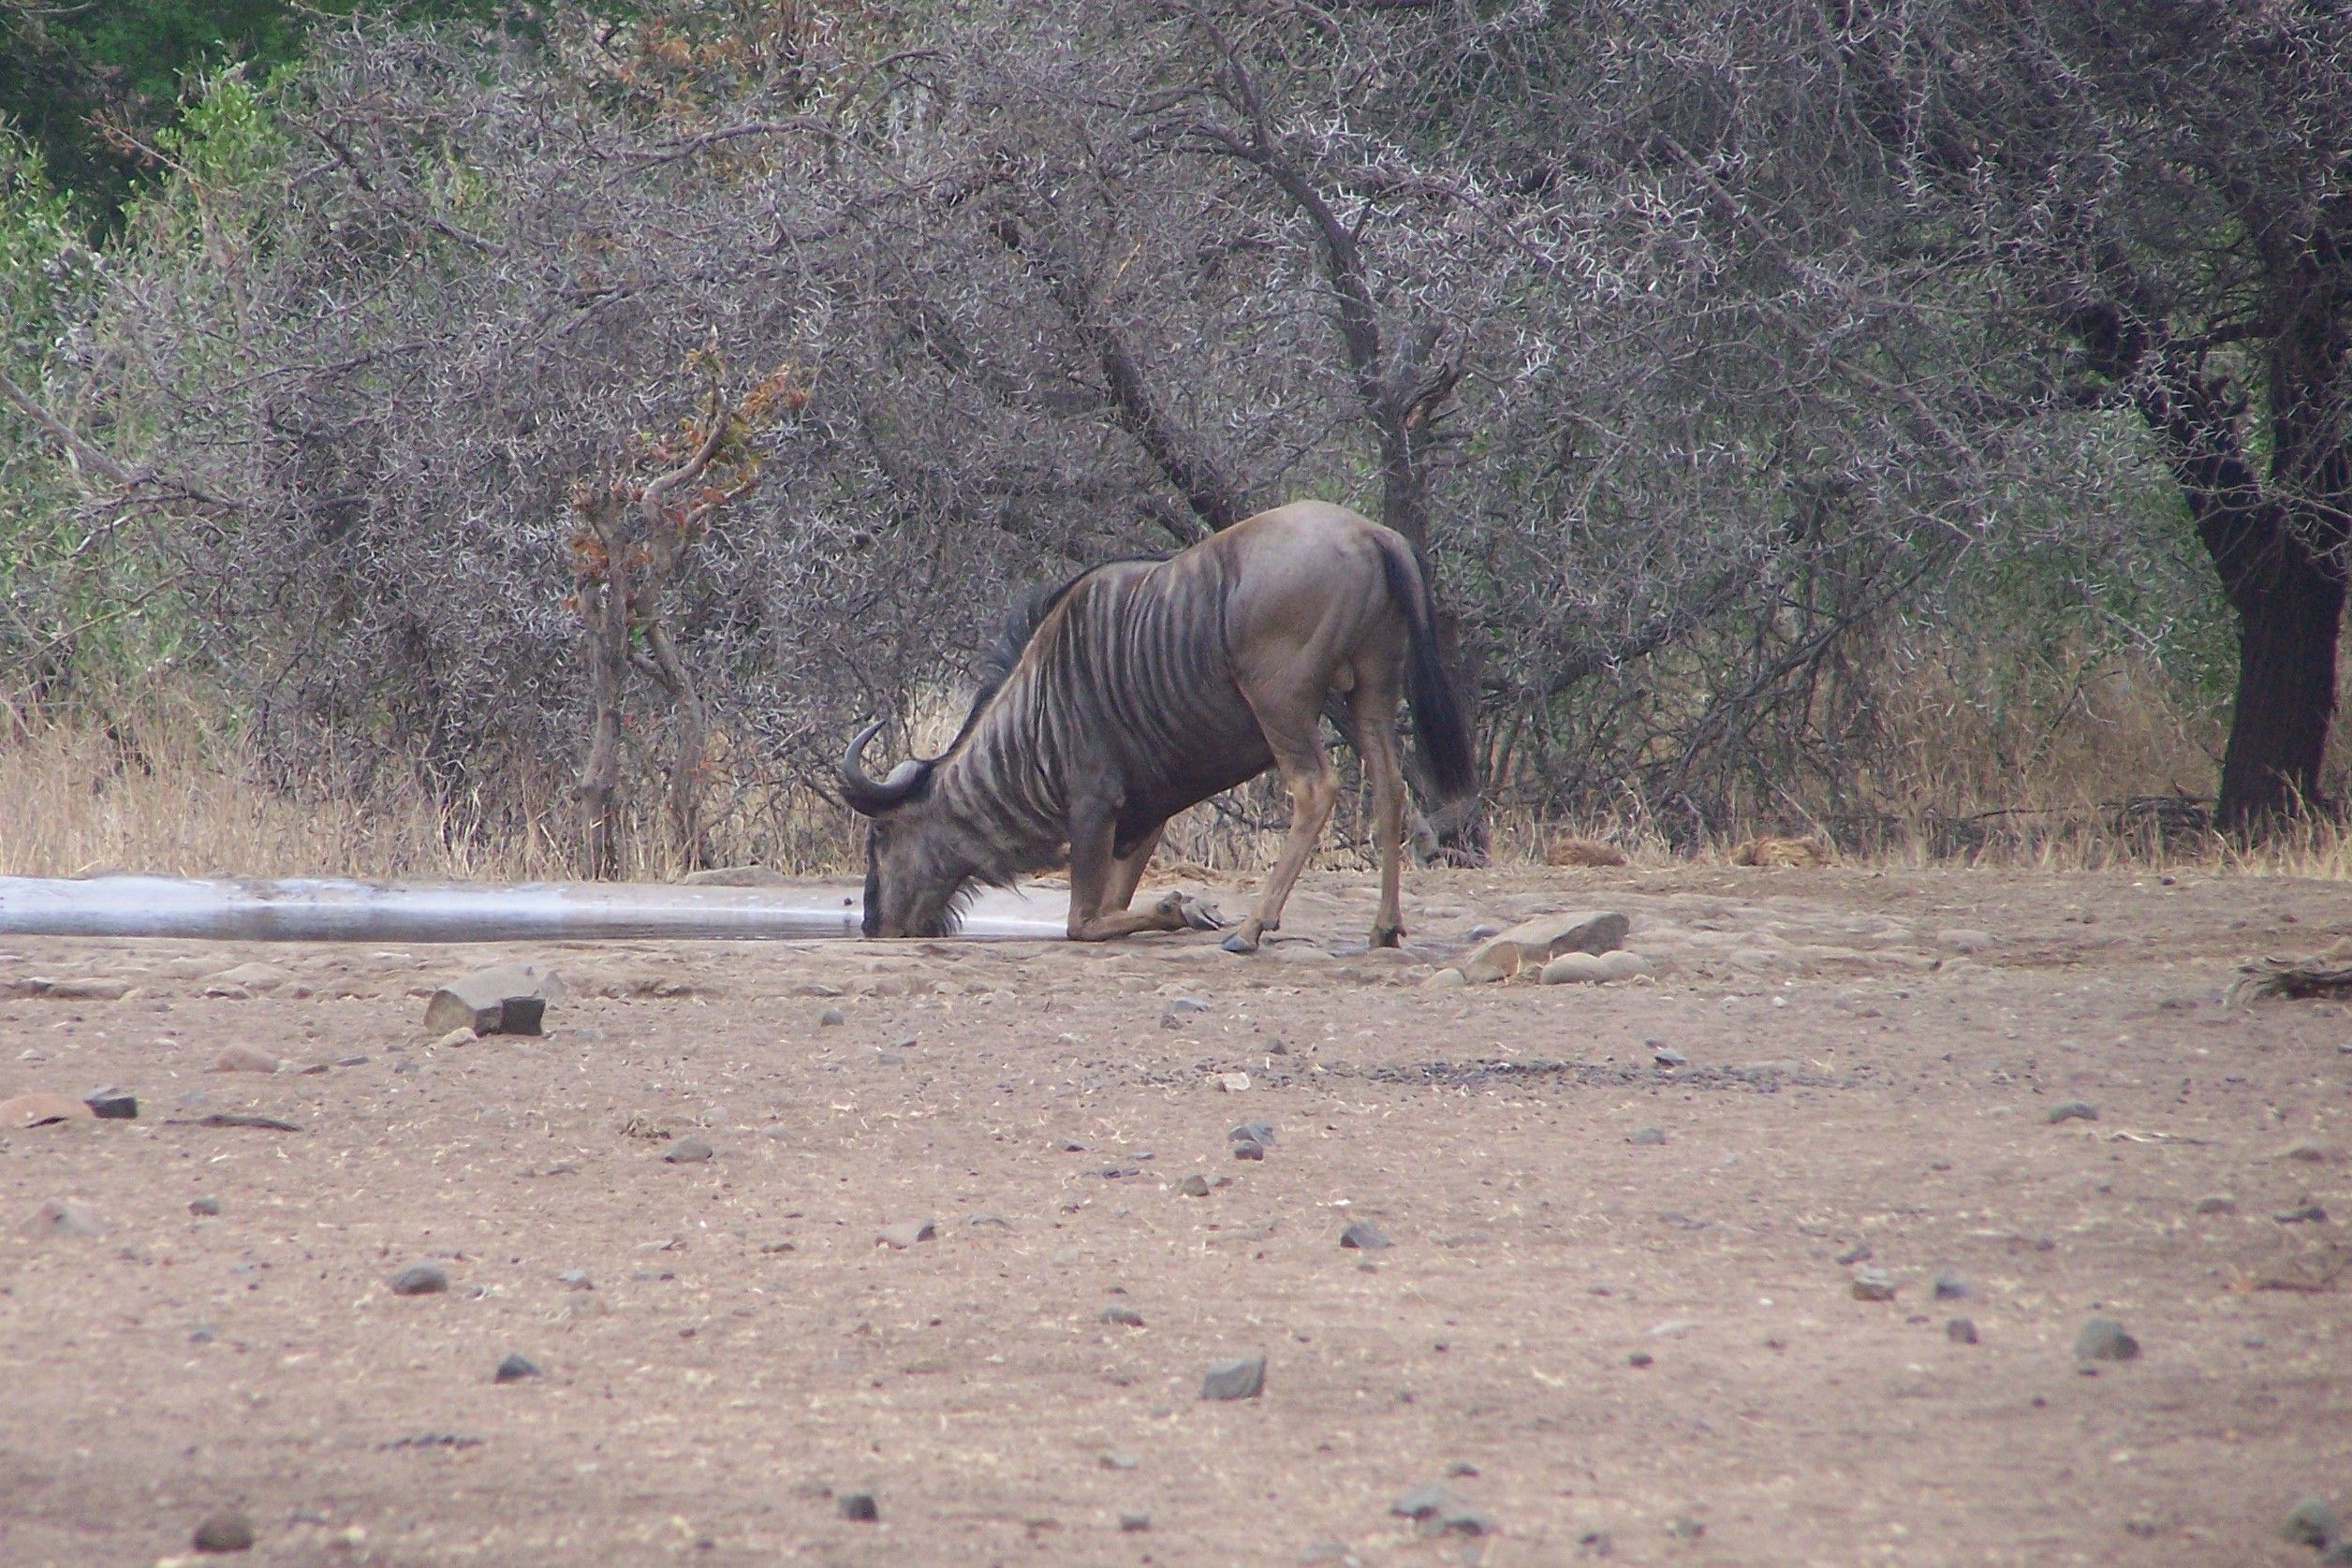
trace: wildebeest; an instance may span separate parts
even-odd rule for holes
[[[1220,924],[1198,902],[1173,892],[1140,912],[1127,908],[1169,817],[1277,766],[1293,802],[1289,832],[1253,913],[1224,945],[1246,953],[1279,924],[1285,901],[1334,809],[1339,790],[1318,736],[1327,696],[1342,694],[1352,739],[1371,783],[1382,881],[1373,945],[1400,941],[1399,869],[1404,799],[1396,728],[1401,692],[1409,690],[1425,761],[1441,796],[1457,799],[1474,787],[1470,741],[1432,637],[1430,598],[1412,550],[1402,536],[1338,506],[1300,501],[1258,514],[1166,559],[1112,562],[1084,572],[1015,610],[994,667],[956,739],[938,758],[904,761],[879,783],[866,773],[860,756],[881,725],[869,725],[847,747],[841,767],[846,801],[871,819],[863,917],[867,936],[939,935],[953,930],[965,888],[1069,861],[1068,936],[1082,941]]]

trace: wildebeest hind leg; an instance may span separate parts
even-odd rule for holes
[[[1074,824],[1070,843],[1070,901],[1066,934],[1073,941],[1098,942],[1144,931],[1186,930],[1190,926],[1181,895],[1169,893],[1150,909],[1133,913],[1124,908],[1150,854],[1148,843],[1125,860],[1113,857],[1113,822],[1107,817]],[[1128,860],[1135,862],[1132,876],[1126,871]]]
[[[1373,947],[1398,946],[1404,933],[1402,924],[1400,887],[1404,791],[1396,730],[1396,704],[1392,694],[1384,701],[1372,700],[1369,693],[1360,688],[1353,740],[1373,791],[1374,839],[1377,846],[1380,869],[1379,902],[1370,940]]]
[[[1266,882],[1255,913],[1223,945],[1228,952],[1246,953],[1255,951],[1263,933],[1279,928],[1283,907],[1296,880],[1321,836],[1337,801],[1338,786],[1320,746],[1316,723],[1320,708],[1308,708],[1301,723],[1279,734],[1261,711],[1260,719],[1292,799],[1292,818],[1283,849]]]

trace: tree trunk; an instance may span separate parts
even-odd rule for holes
[[[2346,585],[2340,574],[2328,571],[2282,527],[2274,536],[2262,569],[2248,573],[2230,596],[2240,608],[2241,655],[2235,704],[2222,773],[2215,824],[2227,834],[2257,836],[2318,800],[2322,757],[2336,703],[2336,665]]]

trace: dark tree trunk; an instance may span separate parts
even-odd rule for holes
[[[2256,836],[2317,800],[2322,756],[2335,708],[2337,652],[2346,588],[2342,574],[2328,571],[2282,529],[2255,580],[2231,593],[2241,620],[2241,656],[2236,699],[2222,773],[2215,822],[2223,832]]]

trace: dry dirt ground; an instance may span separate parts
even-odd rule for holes
[[[134,1089],[140,1119],[0,1135],[0,1563],[143,1565],[185,1556],[200,1518],[242,1508],[267,1564],[1286,1563],[2308,1563],[2278,1524],[2306,1493],[2352,1505],[2352,1018],[2328,1002],[2221,1005],[2238,961],[2326,947],[2352,925],[2345,887],[2265,879],[1689,871],[1426,873],[1409,887],[1410,952],[1366,955],[1369,890],[1354,876],[1312,881],[1281,941],[1245,960],[1194,934],[1084,949],[1054,944],[559,945],[524,949],[12,939],[0,976],[130,980],[119,1001],[22,997],[0,1004],[0,1092]],[[1606,987],[1423,987],[1479,922],[1589,905],[1624,909],[1659,976]],[[434,1048],[420,1033],[425,989],[476,964],[507,957],[553,961],[570,985],[542,1036]],[[1390,1506],[1427,1484],[1448,1487],[1487,1531],[1425,1534]],[[2079,1367],[2072,1345],[2092,1314],[2118,1318],[2145,1348],[2135,1361]],[[1204,1401],[1206,1367],[1263,1353],[1262,1398]],[[276,1077],[207,1071],[236,1043],[290,1060]],[[33,1219],[47,1200],[74,1200],[107,1231],[74,1237]],[[446,1294],[395,1297],[393,1273],[425,1258],[447,1268]],[[1262,1163],[1233,1158],[1227,1130],[1249,1119],[1276,1129]],[[253,960],[288,973],[273,989],[208,978]],[[218,1111],[266,1113],[299,1131],[203,1124]],[[1354,1219],[1386,1232],[1387,1251],[1337,1245]],[[1863,1267],[1892,1276],[1890,1303],[1851,1293]],[[877,1233],[926,1219],[936,1237],[900,1250]],[[716,1150],[706,1164],[665,1161],[690,1136]],[[510,1352],[546,1375],[493,1384]],[[878,1520],[845,1517],[848,1493],[871,1493]],[[2097,1120],[2048,1120],[2077,1098]]]

